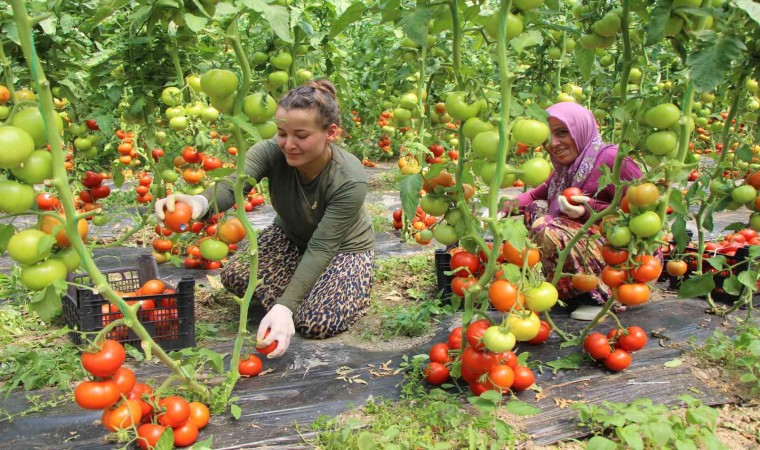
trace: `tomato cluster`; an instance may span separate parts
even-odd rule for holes
[[[174,435],[174,445],[178,447],[188,446],[195,442],[201,429],[209,423],[210,414],[208,407],[201,402],[189,402],[180,396],[170,396],[158,398],[149,385],[137,382],[135,372],[123,366],[126,356],[125,348],[118,342],[113,340],[105,340],[101,346],[84,352],[81,357],[82,366],[94,378],[79,383],[74,391],[75,400],[81,408],[93,410],[102,410],[101,422],[107,430],[118,433],[120,440],[131,440],[127,435],[136,429],[138,445],[144,449],[153,448],[167,427],[172,427]]]
[[[631,326],[625,329],[611,329],[606,336],[597,332],[589,334],[584,340],[583,347],[590,357],[598,361],[602,361],[607,368],[614,372],[619,372],[627,368],[632,363],[632,358],[631,353],[635,352],[644,348],[648,340],[646,332],[641,328],[637,326]]]
[[[462,378],[468,385],[473,393],[478,396],[488,390],[495,390],[504,393],[527,390],[535,383],[535,375],[531,369],[519,363],[517,355],[513,352],[514,338],[509,338],[487,319],[479,319],[470,323],[465,331],[465,342],[462,341],[462,327],[457,327],[451,331],[446,342],[437,343],[432,346],[429,352],[430,361],[423,372],[427,382],[433,385],[443,384],[451,378],[451,369],[457,367]]]

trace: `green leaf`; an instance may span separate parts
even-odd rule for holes
[[[539,45],[543,44],[544,41],[543,36],[538,30],[532,29],[528,31],[523,33],[518,36],[514,38],[510,41],[510,44],[515,51],[519,53],[525,49],[532,46]]]
[[[256,142],[262,140],[261,136],[257,128],[251,124],[248,118],[242,113],[236,115],[231,117],[232,121],[238,126],[253,137]]]
[[[333,38],[339,34],[349,25],[355,22],[357,22],[363,19],[368,8],[362,3],[354,3],[350,6],[349,6],[333,24],[329,33],[329,37]]]
[[[376,437],[371,433],[367,431],[363,431],[358,436],[356,445],[359,450],[373,450],[379,446],[376,441]]]
[[[617,450],[618,446],[615,442],[609,439],[602,436],[594,436],[587,442],[586,450]]]
[[[760,246],[750,246],[749,249],[749,256],[752,258],[760,258]]]
[[[49,285],[43,290],[38,292],[29,305],[29,310],[36,312],[44,322],[49,322],[56,317],[62,312],[62,304],[61,300],[62,296],[58,291],[55,285]]]
[[[739,146],[735,151],[735,156],[742,161],[747,162],[751,162],[754,156],[750,147],[746,143]]]
[[[677,253],[682,254],[689,242],[689,239],[686,233],[686,222],[683,216],[677,216],[671,227],[672,234],[673,234],[676,245]]]
[[[756,289],[757,285],[757,280],[760,279],[760,274],[756,271],[752,270],[748,270],[740,273],[737,278],[738,282],[750,289]]]
[[[695,49],[687,57],[686,64],[690,67],[689,73],[697,91],[710,92],[725,81],[727,75],[733,66],[733,62],[741,57],[746,47],[739,37],[731,35],[719,35],[711,30],[704,30],[696,33],[697,41]]]
[[[676,358],[671,360],[664,363],[664,367],[668,368],[672,368],[677,367],[683,364],[683,360],[680,358]]]
[[[175,447],[173,446],[174,442],[173,429],[170,427],[166,427],[164,431],[156,444],[153,448],[155,450],[171,450]]]
[[[506,237],[509,243],[519,251],[525,248],[525,241],[528,235],[528,231],[522,219],[510,217],[501,221],[500,225],[501,227],[501,235]]]
[[[289,44],[294,42],[291,32],[290,23],[290,15],[288,9],[282,6],[274,4],[269,4],[264,0],[243,0],[242,3],[247,7],[261,14],[278,37]]]
[[[747,227],[745,222],[734,222],[724,227],[724,230],[733,231],[739,231]]]
[[[665,27],[670,17],[672,6],[672,0],[658,0],[650,15],[649,25],[647,29],[647,37],[645,45],[650,46],[662,40],[665,36]]]
[[[714,269],[720,270],[726,265],[726,261],[725,256],[721,255],[717,256],[705,259],[705,261],[709,263]]]
[[[652,439],[658,448],[665,448],[670,441],[673,434],[671,427],[668,423],[658,422],[654,422],[646,425],[646,426]]]
[[[83,29],[90,29],[95,26],[96,26],[104,20],[112,15],[116,11],[121,9],[125,6],[130,3],[130,0],[102,0],[104,1],[98,2],[100,6],[93,16],[88,19],[82,26]]]
[[[516,400],[510,400],[506,405],[507,411],[513,414],[520,416],[527,416],[539,414],[542,410],[528,403],[522,401]]]
[[[8,243],[10,239],[15,233],[15,229],[12,225],[4,224],[0,224],[0,254],[5,253]]]
[[[124,180],[124,176],[122,170],[116,169],[112,172],[113,179],[112,177],[113,184],[118,188],[120,188],[123,184]]]
[[[760,24],[760,4],[753,0],[735,0],[734,2],[736,6],[740,9],[744,10],[748,15],[751,18],[757,23]]]
[[[408,221],[416,215],[417,207],[419,203],[419,190],[422,188],[423,182],[421,174],[412,174],[404,177],[400,183],[400,194],[403,212],[406,219]]]
[[[740,378],[740,382],[748,383],[757,381],[758,377],[751,373],[744,373]]]
[[[404,14],[404,15],[399,23],[405,35],[413,41],[420,47],[427,45],[427,36],[428,24],[435,13],[435,9],[422,4],[417,6],[411,14]]]
[[[623,442],[625,444],[625,448],[635,450],[643,450],[644,446],[643,440],[641,436],[639,427],[636,425],[629,425],[624,427],[616,429],[616,433]]]
[[[739,281],[736,276],[732,274],[729,278],[725,279],[723,283],[722,288],[727,294],[734,295],[739,295],[740,291],[741,291],[742,285]],[[754,281],[752,282],[753,286],[754,286]]]
[[[236,404],[232,404],[230,407],[230,412],[233,417],[237,420],[239,420],[241,416],[242,412],[242,409]]]
[[[706,295],[716,287],[711,273],[710,273],[697,276],[694,276],[689,279],[682,282],[679,291],[679,298],[692,298]]]
[[[577,45],[574,52],[575,58],[575,64],[583,78],[583,79],[588,80],[590,77],[593,66],[595,59],[595,55],[593,50],[586,49],[579,45]]]
[[[187,27],[192,31],[196,33],[200,31],[205,27],[208,22],[208,19],[204,17],[196,16],[187,12],[184,16],[186,23]]]
[[[202,441],[198,441],[193,444],[192,446],[192,450],[212,450],[213,441],[213,437],[208,437],[208,438]]]
[[[560,370],[565,369],[570,369],[575,370],[579,369],[580,363],[583,359],[583,353],[577,352],[555,360],[547,363],[546,365],[552,368],[552,373],[555,374]]]
[[[688,206],[685,201],[683,194],[680,190],[676,189],[671,189],[670,194],[669,206],[671,206],[676,213],[682,216],[688,216]]]

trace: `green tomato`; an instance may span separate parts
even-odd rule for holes
[[[403,94],[399,100],[399,107],[411,110],[417,106],[419,101],[418,96],[414,93],[409,93]]]
[[[536,313],[532,312],[512,312],[507,315],[507,323],[509,331],[513,334],[516,340],[521,342],[531,340],[540,332],[540,320]]]
[[[469,104],[464,100],[465,96],[465,92],[453,92],[448,95],[445,101],[445,108],[447,113],[453,118],[463,122],[477,115],[480,109],[480,104],[476,102]]]
[[[74,141],[74,145],[76,149],[80,151],[85,152],[91,149],[93,144],[92,145],[92,140],[86,137],[77,137]]]
[[[749,226],[754,230],[760,232],[760,213],[755,213],[750,216]]]
[[[662,129],[670,128],[675,125],[680,117],[680,112],[679,108],[671,103],[663,103],[648,110],[645,115],[645,120],[647,124],[655,128]]]
[[[607,241],[612,245],[616,247],[625,247],[631,242],[632,236],[630,228],[625,226],[617,226],[608,230],[605,234]]]
[[[510,351],[514,348],[516,341],[515,335],[511,332],[507,331],[502,331],[498,325],[493,325],[486,329],[482,337],[483,343],[488,350],[495,353]]]
[[[754,200],[757,195],[757,190],[753,186],[749,185],[743,185],[733,189],[731,192],[731,197],[734,202],[739,203],[746,203]]]
[[[629,223],[630,230],[637,236],[641,238],[646,238],[654,236],[658,234],[662,226],[662,223],[658,214],[652,211],[647,211],[632,218]]]
[[[169,122],[169,126],[172,130],[176,131],[180,131],[185,129],[189,126],[188,117],[180,116],[172,118]]]
[[[57,281],[61,280],[65,280],[67,273],[67,267],[61,260],[50,258],[42,262],[32,265],[22,267],[20,274],[20,282],[27,288],[34,291],[38,291],[43,289]]]
[[[525,184],[531,187],[536,187],[547,180],[552,170],[551,164],[543,158],[537,157],[524,162],[519,168],[523,173],[519,176]]]
[[[98,226],[102,226],[106,225],[109,221],[109,219],[107,215],[103,214],[100,214],[93,217],[92,220],[93,225]]]
[[[10,180],[2,180],[0,183],[0,210],[11,214],[22,213],[32,208],[36,202],[36,194],[33,187],[29,185]]]
[[[229,252],[229,248],[227,244],[217,239],[207,239],[200,243],[200,253],[203,258],[214,261],[220,261],[226,257]]]
[[[202,109],[200,113],[201,119],[207,122],[212,122],[218,119],[219,115],[219,111],[211,105],[207,107]]]
[[[53,178],[52,155],[46,150],[35,150],[27,160],[23,162],[23,166],[10,169],[11,173],[17,178],[25,183],[32,185],[42,183],[44,180]]]
[[[521,119],[515,123],[512,131],[513,139],[518,142],[531,146],[535,146],[540,145],[546,141],[549,137],[550,130],[547,124],[543,122],[531,119]]]
[[[671,131],[658,131],[649,135],[646,140],[645,145],[650,152],[655,155],[665,155],[677,147],[677,137],[675,133]]]
[[[401,108],[397,108],[393,110],[393,118],[400,124],[404,124],[408,122],[411,118],[411,111],[407,109]]]
[[[236,95],[233,94],[227,97],[209,97],[210,104],[221,113],[227,114],[232,112],[235,103]]]
[[[228,70],[220,69],[212,69],[203,74],[200,79],[202,91],[210,98],[225,98],[234,94],[238,86],[238,78],[236,74]]]
[[[23,129],[33,138],[35,147],[44,147],[48,142],[43,121],[42,115],[37,107],[30,107],[16,112],[11,121],[11,125]],[[55,113],[54,117],[59,134],[63,132],[63,122],[61,117]]]
[[[68,273],[72,273],[74,271],[79,267],[81,263],[81,259],[78,254],[73,247],[68,247],[57,252],[52,258],[63,262],[66,267]],[[93,220],[98,217],[97,215]]]
[[[498,157],[500,142],[499,132],[494,130],[489,131],[485,131],[478,134],[472,139],[472,147],[473,153],[479,157],[484,158],[490,161],[496,161]]]
[[[161,178],[167,183],[173,183],[178,180],[179,176],[179,174],[173,170],[169,169],[166,169],[161,172]]]
[[[272,65],[278,69],[282,70],[286,70],[289,68],[293,61],[291,54],[287,52],[281,52],[271,60]]]
[[[32,228],[18,232],[11,237],[7,244],[7,252],[12,259],[22,265],[28,265],[37,263],[47,258],[50,254],[55,240],[52,236],[37,229]]]
[[[559,294],[555,286],[548,282],[544,281],[536,287],[525,292],[525,300],[528,308],[535,312],[542,312],[547,310],[556,304],[559,298]]]
[[[79,124],[73,123],[69,125],[69,132],[74,136],[80,136],[84,135],[87,131],[87,127],[83,124]]]
[[[6,120],[10,113],[10,109],[8,106],[4,105],[0,105],[0,120]]]
[[[459,236],[454,226],[444,223],[440,223],[435,226],[433,232],[433,236],[440,244],[445,245],[453,245],[459,240]]]
[[[313,79],[313,75],[311,71],[304,69],[298,69],[295,74],[295,79],[298,84],[302,84]]]
[[[246,96],[243,100],[243,111],[252,123],[264,122],[273,118],[277,108],[277,102],[268,94],[261,92]]]
[[[275,121],[269,121],[261,123],[255,125],[260,135],[263,139],[267,139],[271,138],[275,136],[277,132],[277,125]]]
[[[24,129],[13,126],[4,126],[0,128],[0,146],[3,150],[0,153],[0,168],[7,169],[17,168],[33,154],[35,147],[35,142],[32,136]]]
[[[490,162],[483,165],[479,174],[485,184],[491,185],[492,180],[496,177],[497,162]],[[511,166],[504,164],[502,168],[502,175],[501,177],[500,188],[506,188],[512,186],[517,179],[517,175],[513,173],[507,173],[507,170],[512,170]]]
[[[178,106],[174,107],[166,108],[165,115],[167,119],[172,119],[176,117],[180,117],[185,115],[185,108],[181,106]]]
[[[258,51],[253,53],[251,60],[252,61],[254,65],[261,65],[266,63],[269,59],[266,53]]]
[[[446,222],[451,225],[457,226],[462,221],[463,217],[464,217],[461,211],[457,209],[452,209],[447,211],[444,217]]]
[[[620,31],[621,25],[621,20],[620,16],[612,12],[609,12],[600,19],[595,22],[592,26],[594,33],[606,37],[613,37]]]
[[[268,74],[268,80],[270,84],[273,88],[277,88],[286,85],[288,81],[289,77],[288,73],[284,71],[276,71]]]
[[[180,89],[176,87],[171,86],[164,89],[161,94],[161,99],[164,104],[171,107],[180,105],[182,102],[182,93]]]
[[[195,74],[191,74],[186,77],[186,82],[194,92],[198,93],[202,91],[201,84],[201,78],[199,75]]]
[[[423,196],[420,200],[420,208],[427,214],[438,217],[439,216],[443,216],[447,211],[449,207],[449,201],[444,197],[431,194]]]

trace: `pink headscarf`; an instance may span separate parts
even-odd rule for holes
[[[556,218],[560,213],[557,198],[565,189],[572,186],[580,188],[587,195],[593,196],[598,189],[597,176],[591,176],[597,169],[596,160],[601,153],[610,148],[618,149],[616,145],[603,143],[595,119],[591,111],[574,102],[560,102],[546,109],[549,115],[563,122],[567,127],[579,153],[578,157],[568,166],[562,165],[552,156],[554,171],[549,181],[547,202],[549,207],[548,213]],[[588,181],[588,186],[583,187]]]

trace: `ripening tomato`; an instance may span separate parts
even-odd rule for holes
[[[195,401],[189,403],[191,411],[189,420],[199,429],[203,429],[209,423],[210,417],[210,412],[207,406],[200,402]]]
[[[485,348],[485,345],[482,341],[484,333],[491,325],[490,319],[481,319],[471,322],[468,326],[466,332],[466,338],[469,345],[477,350],[481,350]]]
[[[624,305],[631,306],[642,304],[649,300],[650,292],[649,286],[644,283],[624,283],[613,290],[613,294],[618,301]]]
[[[517,301],[518,297],[518,287],[507,280],[503,279],[499,279],[490,284],[488,295],[491,305],[499,311],[504,312],[510,311]]]
[[[577,202],[573,200],[572,201],[572,197],[584,195],[581,189],[577,187],[570,187],[563,190],[562,194],[567,200],[569,204],[577,206],[581,204]]]
[[[688,269],[688,266],[686,262],[681,260],[677,261],[675,260],[671,260],[666,263],[666,269],[667,273],[671,276],[676,276],[676,277],[685,275]]]
[[[540,320],[534,311],[524,311],[522,312],[512,312],[508,314],[507,319],[508,329],[515,336],[516,340],[521,342],[530,340],[537,336],[540,330]]]
[[[640,255],[634,259],[637,265],[637,266],[629,271],[633,279],[642,283],[644,283],[658,279],[662,271],[662,265],[659,259],[651,255]]]
[[[253,354],[250,354],[247,360],[240,359],[238,366],[238,371],[241,376],[249,377],[253,377],[258,375],[261,373],[263,366],[261,359],[257,356]]]
[[[143,398],[144,395],[149,397],[152,392],[152,388],[148,385],[143,383],[136,383],[132,391],[128,394],[127,398],[131,400],[137,401],[141,408],[141,417],[145,417],[153,411],[153,409],[150,403],[144,400],[147,398]]]
[[[501,391],[510,389],[514,381],[514,372],[512,368],[505,364],[493,364],[488,371],[488,378],[485,384],[490,389]]]
[[[142,450],[153,449],[156,445],[166,428],[167,427],[151,423],[147,423],[140,426],[137,431],[137,444]]]
[[[539,333],[533,338],[525,342],[532,345],[537,345],[543,343],[547,341],[550,335],[551,331],[551,327],[547,321],[541,320]]]
[[[571,281],[572,285],[577,291],[582,292],[590,292],[598,287],[598,278],[596,275],[583,273],[578,273],[572,276]]]
[[[123,429],[130,428],[140,423],[142,416],[142,410],[138,401],[127,399],[117,406],[103,410],[101,421],[107,430],[114,432]]]
[[[627,273],[626,271],[609,266],[607,266],[603,269],[601,277],[604,284],[611,288],[615,288],[621,285],[627,281]]]

